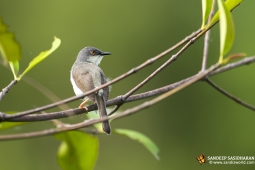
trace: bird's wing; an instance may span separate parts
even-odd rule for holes
[[[72,68],[72,73],[73,79],[77,87],[84,93],[95,88],[94,85],[93,80],[90,74],[89,69],[90,71],[90,66],[87,64],[82,63]],[[94,97],[90,96],[88,97],[91,98],[92,101],[94,101]]]
[[[103,92],[104,100],[107,101],[109,96],[109,86],[108,86],[103,89],[104,91]],[[107,83],[106,77],[105,76],[102,70],[101,72],[101,84],[103,84]]]

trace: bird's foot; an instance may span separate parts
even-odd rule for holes
[[[88,108],[85,106],[84,106],[89,99],[87,99],[83,101],[79,106],[79,108],[83,108],[87,111],[85,112],[88,112]]]
[[[79,108],[82,108],[86,110],[86,112],[88,112],[88,108],[86,106],[80,107],[79,105]]]

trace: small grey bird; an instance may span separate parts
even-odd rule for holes
[[[107,82],[106,78],[103,72],[99,66],[98,67],[104,55],[108,55],[112,54],[108,52],[103,52],[100,50],[96,48],[92,47],[85,47],[79,52],[76,60],[73,65],[71,69],[71,81],[75,94],[78,95],[82,94],[97,87],[98,87]],[[104,87],[106,88],[101,89],[97,92],[89,95],[83,98],[84,101],[81,103],[79,107],[82,108],[84,107],[85,103],[89,100],[95,103],[97,103],[99,113],[101,118],[103,118],[107,117],[106,104],[104,103],[108,100],[109,92],[109,87]],[[104,131],[108,134],[112,133],[111,132],[109,121],[108,120],[102,122],[102,126]],[[87,109],[86,106],[85,109]]]

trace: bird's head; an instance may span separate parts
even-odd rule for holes
[[[90,46],[83,48],[79,53],[77,59],[82,60],[80,61],[88,62],[92,63],[96,65],[99,65],[103,57],[103,56],[107,55],[111,55],[111,53],[109,52],[103,52],[100,50],[94,47],[91,47]]]

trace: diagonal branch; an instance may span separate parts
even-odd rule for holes
[[[207,83],[217,90],[218,91],[227,97],[233,100],[239,104],[245,107],[254,111],[255,111],[255,107],[249,104],[234,96],[218,86],[218,85],[213,82],[208,78],[207,80],[206,78]]]
[[[177,59],[180,55],[181,54],[195,41],[195,37],[189,41],[185,46],[174,55],[169,59],[162,65],[158,68],[150,75],[146,78],[140,83],[123,96],[123,100],[125,100],[131,95],[139,89],[150,80],[166,67],[171,63]]]
[[[22,79],[24,81],[30,85],[34,88],[36,89],[49,99],[51,102],[55,102],[61,100],[61,99],[50,90],[46,87],[40,83],[38,82],[34,79],[26,75],[24,75]],[[66,110],[71,108],[68,105],[64,104],[58,106],[60,110]]]
[[[36,89],[40,92],[50,100],[53,102],[59,101],[61,99],[50,90],[46,87],[41,84],[34,79],[26,75],[24,75],[22,79],[20,80],[22,80],[30,85],[34,88]],[[62,110],[65,110],[70,109],[68,105],[65,104],[57,106]],[[11,69],[4,64],[0,62],[1,65],[8,70],[9,70]]]
[[[218,21],[216,22],[208,28],[199,32],[198,33],[197,35],[190,39],[188,43],[180,50],[168,60],[156,70],[149,76],[136,86],[123,96],[122,101],[123,99],[123,102],[131,95],[136,91],[139,89],[151,79],[158,73],[162,70],[168,65],[177,59],[180,54],[182,53],[192,44],[204,34],[208,32]],[[215,1],[214,2],[215,4]],[[211,14],[212,16],[212,13]]]
[[[206,69],[208,54],[209,48],[210,34],[210,30],[208,30],[205,35],[204,42],[204,48],[203,53],[202,66],[201,71],[204,71]],[[207,23],[209,24],[214,14],[215,7],[216,1],[217,0],[213,0],[212,8],[210,13],[209,16]]]
[[[16,81],[18,80],[15,80],[11,81],[11,82],[8,86],[3,89],[2,88],[2,92],[0,92],[0,102],[2,99],[6,94],[7,92],[8,94],[9,89],[18,82]]]
[[[217,69],[218,70],[212,71],[209,75],[209,76],[212,75],[218,74],[224,72],[238,67],[243,65],[247,65],[253,63],[255,58],[255,56],[250,56],[252,57],[246,57],[243,59],[233,63],[231,63]]]
[[[129,92],[124,95],[122,100],[124,101],[131,95],[139,89],[151,79],[161,71],[167,66],[178,58],[180,55],[181,54],[192,44],[198,39],[205,33],[210,30],[210,29],[212,26],[211,27],[207,29],[202,31],[193,38],[189,40],[189,42],[185,44],[181,50],[180,50],[174,55],[169,59],[162,65],[157,69],[150,75],[135,87],[129,91]]]

